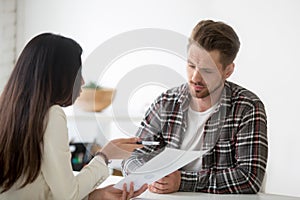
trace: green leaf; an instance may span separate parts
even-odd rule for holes
[[[90,81],[89,83],[83,86],[83,88],[97,89],[101,89],[102,87],[103,86],[97,85],[97,83],[93,81]]]

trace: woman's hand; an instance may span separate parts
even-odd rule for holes
[[[113,187],[113,185],[110,185],[106,187],[94,190],[89,196],[89,200],[128,200],[137,196],[138,196],[144,192],[147,188],[148,187],[147,184],[143,185],[138,191],[134,192],[134,189],[133,182],[131,182],[129,192],[127,192],[127,187],[126,183],[124,183],[123,188],[123,190],[120,190]]]
[[[100,151],[104,153],[107,156],[109,160],[112,159],[124,159],[128,158],[131,154],[132,151],[137,148],[141,148],[144,146],[140,144],[137,144],[135,143],[141,139],[134,137],[131,138],[123,138],[112,140],[103,147]]]

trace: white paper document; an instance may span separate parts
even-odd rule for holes
[[[134,172],[130,174],[115,185],[114,187],[122,190],[124,182],[127,184],[127,190],[129,191],[130,186],[130,182],[134,182],[134,189],[137,190],[146,183],[150,184],[171,173],[186,165],[196,159],[201,157],[207,151],[189,151],[167,148],[165,148],[162,152],[157,155]]]

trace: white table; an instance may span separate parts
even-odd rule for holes
[[[186,192],[178,192],[170,194],[156,194],[152,193],[147,190],[143,194],[138,197],[134,198],[134,200],[200,200],[253,200],[300,200],[300,197],[293,197],[277,195],[270,194],[260,193],[254,195],[252,194],[232,195],[226,194],[228,195],[221,195],[204,193]],[[116,176],[109,176],[107,180],[102,183],[99,187],[103,187],[112,184],[114,184],[121,180],[124,177]]]
[[[198,199],[205,200],[299,200],[300,198],[294,197],[285,196],[260,193],[254,195],[248,194],[236,195],[238,194],[232,195],[226,195],[210,194],[204,193],[184,192],[178,192],[170,194],[156,194],[152,193],[147,190],[147,191],[143,193],[140,197],[134,199],[139,200],[137,199],[144,200],[200,200]]]

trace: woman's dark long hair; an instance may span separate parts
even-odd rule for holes
[[[74,40],[61,36],[49,33],[44,33],[35,37],[26,45],[19,58],[16,64],[0,98],[0,183],[1,193],[10,189],[19,179],[22,180],[21,188],[34,181],[40,173],[43,154],[43,138],[47,120],[47,113],[50,107],[55,104],[63,106],[71,105],[73,101],[78,96],[81,84],[81,57],[82,49]]]

